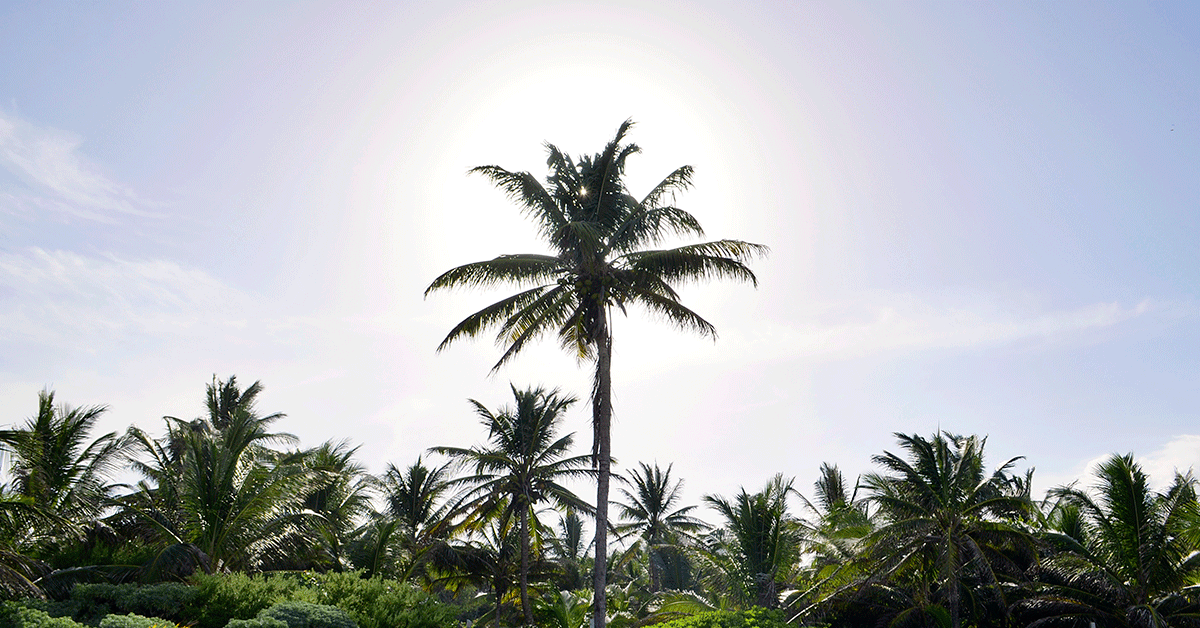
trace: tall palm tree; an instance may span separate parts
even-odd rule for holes
[[[617,532],[625,536],[637,534],[645,544],[649,567],[651,593],[657,593],[661,587],[661,578],[666,556],[672,551],[669,545],[688,535],[701,531],[708,526],[690,513],[697,507],[693,505],[677,507],[681,498],[682,480],[672,481],[670,475],[672,464],[664,471],[656,464],[652,466],[645,463],[639,463],[640,468],[629,470],[626,483],[632,491],[624,488],[619,489],[627,501],[618,504],[622,523],[615,527]]]
[[[1015,494],[1009,469],[1021,458],[1012,458],[989,475],[983,466],[986,438],[958,436],[943,432],[927,439],[917,435],[895,434],[908,458],[888,452],[873,458],[887,473],[868,473],[861,480],[882,518],[882,525],[866,539],[869,568],[859,595],[876,595],[873,585],[886,580],[902,581],[916,590],[929,591],[929,598],[914,596],[920,607],[914,611],[947,619],[952,628],[959,628],[962,622],[964,582],[969,581],[980,585],[979,607],[1006,614],[1007,606],[1001,584],[1011,563],[1008,553],[1032,550],[1031,538],[1018,522],[1028,513],[1031,504],[1023,494]]]
[[[768,252],[765,246],[734,240],[721,240],[662,250],[649,249],[671,236],[704,236],[699,222],[689,213],[673,206],[674,195],[692,185],[693,168],[686,165],[672,172],[639,201],[628,192],[623,181],[626,159],[640,150],[636,145],[622,143],[633,122],[627,120],[601,152],[575,161],[554,146],[547,144],[549,172],[545,187],[529,172],[514,172],[495,165],[476,167],[471,172],[483,175],[507,193],[537,225],[539,233],[551,249],[550,254],[511,254],[451,269],[434,280],[425,293],[457,287],[489,287],[511,284],[524,289],[471,315],[454,327],[440,345],[439,350],[464,337],[473,337],[489,329],[498,328],[498,342],[507,347],[493,371],[517,354],[530,342],[554,330],[564,348],[595,364],[592,396],[593,456],[598,469],[595,542],[597,557],[594,573],[594,628],[604,628],[609,485],[611,474],[610,433],[612,413],[611,369],[612,341],[610,322],[613,306],[625,312],[628,305],[637,305],[683,329],[716,338],[715,326],[680,303],[675,287],[684,282],[724,277],[756,284],[756,278],[744,262]]]
[[[534,621],[528,597],[528,578],[530,559],[531,524],[539,525],[534,513],[537,506],[547,502],[559,507],[590,511],[590,506],[562,484],[564,480],[591,476],[590,455],[569,455],[574,435],[558,437],[556,432],[563,414],[575,401],[574,397],[562,395],[557,389],[549,391],[539,388],[519,390],[512,386],[515,405],[494,413],[477,401],[471,400],[481,421],[488,428],[490,446],[473,448],[437,447],[431,450],[449,456],[459,464],[472,470],[472,474],[453,481],[468,488],[459,502],[459,510],[468,513],[468,524],[494,518],[504,522],[516,519],[520,544],[520,590],[522,611],[528,623]]]
[[[725,518],[725,525],[709,543],[709,548],[702,554],[719,575],[721,586],[739,604],[777,608],[780,602],[780,595],[797,565],[801,549],[800,522],[788,511],[787,498],[794,493],[793,480],[777,475],[759,492],[750,495],[743,489],[732,501],[717,495],[707,495],[702,499]]]
[[[1051,492],[1061,505],[1051,518],[1056,529],[1045,535],[1056,550],[1042,562],[1039,581],[1031,597],[1016,604],[1016,615],[1031,626],[1065,626],[1086,625],[1158,628],[1200,625],[1200,599],[1194,588],[1200,577],[1200,525],[1194,477],[1179,474],[1164,492],[1151,490],[1147,476],[1131,455],[1113,456],[1098,467],[1093,491],[1086,491],[1073,486],[1061,487]]]

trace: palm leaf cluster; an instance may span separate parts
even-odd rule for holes
[[[351,443],[333,441],[297,450],[295,438],[273,428],[285,415],[258,413],[260,386],[215,379],[207,387],[203,414],[192,421],[168,417],[161,437],[134,428],[93,438],[103,407],[71,408],[43,390],[33,418],[1,432],[9,482],[0,494],[0,591],[9,596],[63,595],[74,581],[176,580],[200,571],[358,570],[406,579],[462,606],[462,620],[480,625],[558,625],[578,627],[596,599],[582,588],[602,555],[608,578],[606,621],[615,627],[638,626],[711,609],[781,608],[798,624],[887,627],[1109,627],[1154,628],[1200,626],[1200,510],[1193,476],[1180,473],[1159,491],[1131,455],[1113,456],[1098,466],[1090,484],[1056,487],[1040,502],[1031,498],[1031,474],[1016,472],[1017,457],[989,469],[983,456],[987,440],[976,436],[895,434],[900,449],[873,457],[876,470],[850,482],[835,465],[823,464],[809,499],[781,474],[757,491],[702,498],[717,525],[701,520],[696,505],[687,504],[671,465],[639,463],[618,476],[614,552],[602,554],[586,541],[585,528],[597,525],[594,507],[571,489],[596,478],[591,455],[574,453],[574,436],[558,432],[575,398],[554,389],[512,387],[512,403],[495,410],[476,400],[469,405],[483,428],[481,445],[429,448],[446,462],[390,465],[377,477],[367,473]],[[133,488],[114,485],[111,477],[124,464],[145,478]]]

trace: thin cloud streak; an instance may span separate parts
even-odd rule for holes
[[[1129,308],[1118,303],[1097,303],[1074,309],[1024,315],[971,307],[938,308],[910,298],[905,298],[891,304],[866,309],[870,319],[863,321],[847,321],[834,324],[806,323],[776,326],[765,333],[756,334],[755,343],[764,350],[777,356],[806,356],[814,358],[844,359],[882,353],[913,352],[943,349],[966,349],[989,348],[1027,341],[1050,341],[1082,332],[1110,327],[1132,319],[1152,310],[1148,300]]]
[[[102,174],[81,152],[82,139],[68,132],[48,127],[41,127],[0,110],[0,166],[23,184],[8,190],[0,189],[0,207],[6,207],[10,213],[50,213],[104,223],[114,222],[117,215],[153,216],[142,208],[146,205],[131,190],[116,183]]]
[[[204,326],[231,327],[244,326],[250,299],[204,272],[164,260],[130,260],[111,255],[94,257],[66,251],[48,251],[35,247],[20,251],[0,253],[0,315],[6,323],[0,333],[0,342],[29,341],[62,347],[78,347],[82,339],[92,345],[113,342],[133,334],[168,338]]]
[[[663,348],[641,362],[637,377],[656,377],[660,372],[698,363],[735,363],[741,368],[772,361],[797,361],[816,363],[880,356],[895,356],[940,350],[973,351],[1029,343],[1049,343],[1078,340],[1088,333],[1110,328],[1151,313],[1171,309],[1148,299],[1130,307],[1117,302],[1092,304],[1072,309],[1044,312],[1009,312],[987,305],[933,305],[910,295],[889,295],[851,303],[829,303],[814,309],[796,312],[794,321],[764,320],[752,329],[725,329],[715,345],[676,335],[657,334],[651,342]]]

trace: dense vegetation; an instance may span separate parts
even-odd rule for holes
[[[801,491],[783,470],[757,491],[704,496],[701,504],[682,503],[681,481],[668,467],[639,463],[620,475],[612,474],[610,450],[612,309],[638,304],[682,328],[713,335],[714,326],[678,302],[677,284],[708,277],[755,281],[745,261],[766,252],[761,246],[731,239],[651,251],[666,236],[703,236],[695,217],[666,203],[691,183],[691,168],[678,168],[639,201],[621,183],[625,160],[639,149],[623,142],[627,122],[601,153],[575,161],[548,145],[551,175],[545,188],[531,175],[494,166],[478,168],[533,216],[554,255],[510,255],[455,268],[436,279],[429,289],[517,284],[527,289],[467,317],[442,344],[498,327],[505,361],[539,336],[553,330],[563,345],[594,365],[592,450],[577,453],[573,434],[559,434],[561,419],[576,398],[556,389],[512,387],[513,404],[494,409],[472,400],[487,444],[429,443],[429,455],[370,475],[348,442],[330,441],[307,449],[279,427],[286,415],[258,411],[261,384],[213,377],[197,419],[167,418],[159,435],[132,427],[123,433],[93,434],[104,407],[71,408],[43,390],[31,418],[0,432],[6,467],[0,502],[0,625],[34,628],[174,628],[419,628],[456,625],[489,626],[602,627],[773,628],[787,624],[847,627],[1200,627],[1200,513],[1193,476],[1176,475],[1158,492],[1132,456],[1113,456],[1086,482],[1032,495],[1032,474],[1016,472],[1017,458],[988,469],[983,437],[951,434],[896,434],[898,449],[872,458],[878,469],[850,483],[835,464],[823,463],[812,492]],[[596,501],[571,492],[569,480],[596,481]],[[134,487],[114,483],[127,470],[141,477]],[[618,481],[611,522],[608,483]]]
[[[345,442],[298,449],[294,438],[271,429],[285,417],[257,411],[258,382],[244,388],[232,377],[208,384],[204,415],[191,421],[169,418],[158,437],[132,428],[123,434],[92,434],[103,407],[71,408],[44,391],[30,420],[0,432],[9,468],[0,498],[0,581],[9,600],[1,611],[5,625],[50,626],[342,626],[528,625],[576,628],[586,625],[592,597],[587,587],[594,554],[584,531],[593,506],[567,490],[562,478],[594,476],[589,454],[575,454],[573,436],[558,434],[562,412],[573,400],[557,391],[513,388],[513,404],[494,410],[475,403],[487,441],[479,447],[436,446],[429,453],[448,457],[441,466],[420,460],[370,476]],[[1177,475],[1159,492],[1132,456],[1113,456],[1084,482],[1032,496],[1030,474],[1015,471],[1016,459],[988,468],[984,438],[941,433],[928,436],[897,434],[898,449],[874,456],[876,471],[849,482],[835,465],[824,464],[810,492],[781,474],[757,490],[702,498],[713,518],[705,522],[697,505],[680,503],[680,480],[667,468],[641,463],[623,473],[610,556],[607,618],[610,625],[729,626],[819,625],[842,626],[1200,626],[1200,511],[1192,475]],[[124,466],[145,478],[131,490],[111,483]]]

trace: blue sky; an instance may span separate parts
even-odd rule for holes
[[[857,474],[901,432],[986,433],[992,463],[1024,454],[1043,487],[1081,477],[1091,460],[1133,450],[1159,478],[1200,461],[1196,390],[1200,390],[1200,271],[1200,11],[1194,3],[699,2],[633,3],[9,3],[0,6],[0,398],[4,424],[26,419],[45,385],[70,404],[109,404],[106,429],[159,429],[161,415],[198,416],[205,384],[214,374],[264,382],[263,409],[290,415],[282,426],[309,444],[348,438],[371,469],[408,464],[431,445],[469,445],[482,439],[466,399],[501,405],[510,381],[588,393],[587,373],[549,342],[490,378],[498,350],[486,341],[433,351],[454,322],[504,293],[457,293],[422,299],[423,288],[443,269],[503,253],[544,251],[514,206],[466,169],[485,163],[542,173],[546,140],[573,154],[596,152],[627,117],[644,152],[630,160],[629,187],[643,192],[678,165],[695,165],[697,186],[679,199],[713,236],[767,243],[773,255],[754,264],[761,286],[708,285],[685,288],[684,300],[719,327],[719,342],[684,336],[637,313],[616,322],[614,453],[623,467],[642,460],[673,464],[694,497],[758,486],[780,471],[807,488],[824,460]],[[582,403],[569,419],[585,447],[588,417]]]

